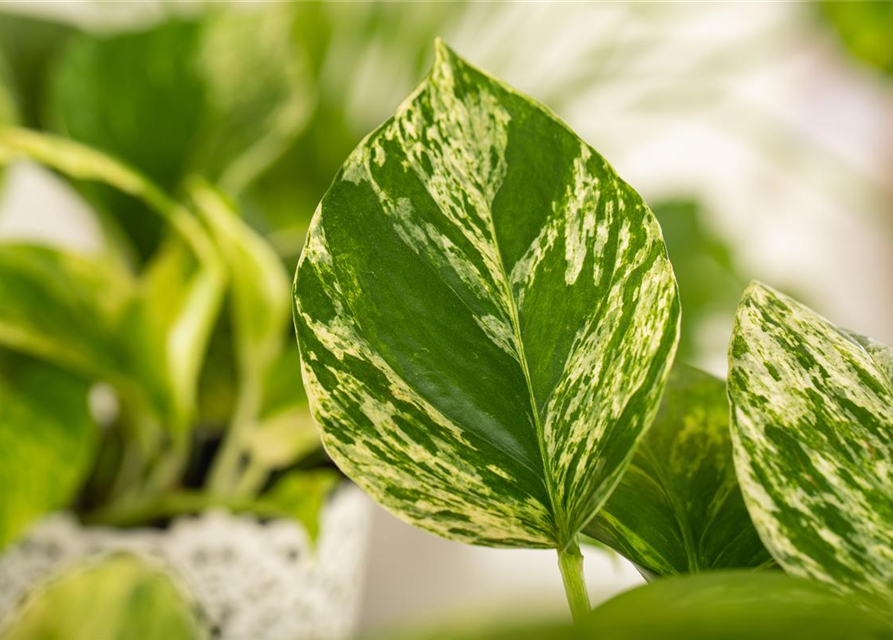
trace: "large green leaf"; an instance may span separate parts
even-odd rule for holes
[[[71,569],[52,581],[46,589],[33,592],[7,625],[2,634],[3,640],[70,640],[74,639],[107,640],[197,640],[206,636],[200,626],[197,614],[175,582],[158,567],[132,556],[121,555],[108,558],[97,563]]]
[[[308,395],[327,450],[343,471],[393,513],[441,536],[482,545],[565,548],[607,498],[632,456],[633,448],[654,416],[678,337],[679,310],[675,282],[656,221],[639,196],[617,177],[610,165],[547,110],[469,65],[439,42],[433,72],[391,118],[364,141],[348,159],[316,213],[296,275],[296,322]]]
[[[19,536],[38,518],[47,512],[67,506],[78,490],[93,459],[98,433],[88,410],[88,383],[68,373],[45,364],[4,353],[0,368],[0,549]]]
[[[802,304],[757,282],[748,287],[740,302],[730,348],[729,391],[732,407],[735,462],[747,506],[764,542],[782,567],[791,574],[810,577],[848,590],[879,594],[893,601],[893,384],[890,349],[838,328]]]
[[[808,638],[812,640],[877,640],[893,638],[888,620],[881,616],[869,613],[824,586],[777,572],[758,573],[721,571],[702,575],[663,579],[620,595],[596,608],[586,625],[584,638],[622,640],[762,640],[772,638]]]
[[[747,512],[734,470],[729,424],[729,408],[724,381],[687,366],[677,365],[672,372],[655,422],[637,448],[633,461],[605,506],[585,529],[586,533],[615,549],[633,562],[647,575],[671,575],[725,568],[760,567],[771,563],[771,557],[762,544]]]
[[[308,117],[312,99],[305,70],[289,41],[294,9],[287,3],[258,12],[211,10],[200,20],[171,19],[145,30],[107,36],[79,35],[66,48],[53,75],[48,108],[52,129],[125,160],[170,192],[178,187],[185,177],[195,172],[237,193],[282,153]],[[161,239],[161,227],[156,219],[146,214],[144,205],[122,194],[101,187],[88,193],[94,203],[123,227],[143,258],[147,258]]]

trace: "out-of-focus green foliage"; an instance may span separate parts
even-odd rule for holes
[[[50,76],[50,95],[47,108],[49,126],[59,132],[125,160],[168,191],[177,191],[186,175],[199,174],[236,195],[285,150],[310,113],[314,94],[305,63],[289,39],[295,7],[282,3],[259,11],[208,11],[200,20],[169,20],[147,30],[107,36],[77,35],[58,58]],[[144,260],[159,243],[161,226],[156,218],[122,194],[104,189],[90,191],[91,200],[124,229]]]
[[[18,119],[18,112],[14,94],[11,75],[5,60],[0,53],[0,127],[15,124]],[[0,162],[0,189],[2,189],[4,176],[4,167]]]
[[[792,577],[780,572],[712,572],[701,575],[662,579],[620,595],[597,608],[587,623],[587,638],[621,640],[760,640],[770,638],[809,638],[813,640],[876,640],[893,638],[893,630],[882,616],[866,612],[858,603],[843,598],[824,585]]]
[[[830,0],[825,0],[819,4],[820,14],[836,31],[844,47],[856,58],[887,74],[893,74],[893,3],[884,0],[847,2]]]
[[[23,533],[35,519],[49,511],[66,507],[79,489],[93,461],[98,432],[89,412],[88,403],[89,383],[77,376],[44,363],[13,355],[4,351],[0,363],[0,549]]]
[[[76,29],[65,24],[28,16],[11,14],[3,12],[0,16],[0,55],[8,63],[10,86],[19,103],[20,123],[32,127],[41,126],[46,110],[46,92],[48,71],[55,58],[71,36],[77,33]]]
[[[596,608],[588,618],[573,626],[561,624],[507,622],[502,625],[454,625],[438,631],[417,631],[395,635],[400,640],[761,640],[789,638],[808,638],[812,640],[890,640],[893,636],[889,623],[884,617],[865,611],[858,602],[843,598],[826,586],[776,572],[719,571],[695,576],[684,576],[662,579],[619,595]]]
[[[90,258],[49,247],[12,244],[0,244],[0,331],[0,344],[41,357],[89,376],[114,380],[123,376],[127,367],[124,343],[126,338],[119,330],[135,286],[131,277],[105,260]]]
[[[704,208],[694,200],[688,199],[661,201],[652,207],[661,225],[668,251],[679,285],[681,301],[684,310],[681,335],[677,356],[682,362],[693,362],[702,353],[704,341],[699,341],[700,333],[712,319],[720,317],[730,324],[743,283],[731,246],[710,228]]]
[[[121,555],[111,557],[98,563],[72,569],[50,583],[46,589],[32,594],[2,634],[3,640],[197,640],[206,636],[200,629],[196,613],[187,601],[179,588],[162,570],[134,557]]]
[[[174,431],[181,431],[193,416],[199,373],[206,345],[221,303],[223,288],[222,258],[215,252],[208,234],[183,207],[169,199],[155,184],[131,168],[78,143],[22,130],[10,129],[0,132],[0,152],[44,163],[70,177],[105,185],[140,198],[158,217],[169,222],[179,236],[164,243],[135,281],[124,267],[66,255],[54,249],[17,250],[28,254],[24,271],[16,253],[8,262],[10,272],[20,271],[12,281],[17,298],[0,311],[0,339],[13,347],[27,349],[52,361],[70,355],[67,365],[80,365],[86,373],[118,383],[131,377],[139,393],[157,410],[157,417]],[[35,262],[35,254],[59,264],[58,269],[50,265],[27,266]],[[89,351],[78,351],[83,335],[90,337]],[[67,281],[56,281],[61,270]],[[99,354],[99,362],[92,362],[92,355]]]
[[[320,528],[319,514],[324,503],[340,479],[340,475],[335,470],[321,470],[311,473],[295,471],[286,474],[275,482],[270,489],[258,501],[258,506],[255,510],[269,515],[292,518],[304,524],[312,540],[317,538]]]
[[[213,187],[197,178],[190,179],[191,199],[178,203],[140,172],[82,144],[21,129],[0,129],[0,150],[5,161],[23,158],[41,163],[79,181],[98,182],[140,199],[168,228],[164,241],[137,273],[117,259],[77,255],[49,247],[0,244],[0,292],[6,302],[0,308],[0,344],[67,367],[90,379],[111,383],[120,401],[120,412],[102,442],[103,446],[85,503],[90,505],[89,519],[117,524],[135,524],[218,505],[280,517],[305,518],[312,533],[318,510],[334,483],[289,476],[286,493],[277,482],[268,497],[264,492],[274,471],[285,470],[320,445],[314,431],[308,428],[304,391],[294,383],[296,346],[287,347],[283,339],[289,324],[289,283],[278,257],[259,235],[250,229]],[[215,334],[227,353],[235,353],[240,372],[234,386],[239,406],[221,416],[231,422],[214,466],[226,470],[219,485],[211,478],[206,494],[190,489],[180,496],[195,424],[199,374],[226,289],[231,309],[230,322]],[[299,489],[307,489],[304,501],[299,500]],[[47,402],[56,401],[50,388]]]
[[[238,365],[239,384],[229,442],[216,462],[211,481],[214,490],[220,492],[230,489],[239,461],[244,453],[244,442],[261,410],[264,392],[262,384],[282,351],[290,309],[288,276],[278,257],[270,246],[242,221],[222,195],[205,182],[195,182],[189,189],[198,212],[207,225],[225,260],[230,278],[230,313],[235,357]]]
[[[459,18],[463,9],[463,3],[347,3],[304,2],[298,5],[291,39],[309,61],[317,97],[311,118],[287,152],[248,192],[249,214],[265,234],[272,234],[276,248],[293,263],[299,254],[310,218],[341,164],[366,133],[386,119],[421,78],[431,62],[431,42]]]

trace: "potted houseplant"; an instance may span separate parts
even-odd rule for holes
[[[52,583],[17,614],[11,635],[47,634],[45,611],[75,597],[73,585],[115,583],[152,593],[151,602],[171,602],[155,630],[162,638],[212,629],[231,634],[223,611],[203,606],[211,623],[190,618],[191,568],[174,584],[157,567],[107,553],[138,550],[171,563],[160,537],[213,538],[243,522],[214,514],[184,527],[169,519],[213,506],[273,518],[298,517],[312,533],[319,504],[337,476],[315,449],[307,416],[268,410],[302,405],[301,379],[327,451],[342,471],[395,515],[445,538],[490,546],[555,549],[575,625],[509,630],[513,637],[668,637],[751,638],[800,633],[825,638],[889,638],[889,432],[893,399],[890,348],[835,326],[802,305],[762,284],[750,285],[740,302],[730,352],[729,383],[675,362],[681,304],[659,224],[647,206],[601,156],[547,109],[474,67],[439,42],[434,69],[395,114],[361,143],[339,171],[311,224],[294,283],[294,322],[302,354],[283,346],[282,266],[224,194],[238,194],[283,145],[265,126],[299,127],[294,105],[267,119],[239,100],[211,116],[175,171],[127,144],[127,126],[103,140],[102,109],[57,111],[54,127],[83,144],[12,127],[0,133],[0,160],[29,158],[70,177],[102,214],[110,238],[127,239],[113,257],[93,261],[33,247],[16,247],[5,256],[7,297],[2,376],[8,425],[24,418],[34,431],[17,433],[10,460],[21,461],[39,438],[43,465],[9,465],[21,485],[34,489],[27,501],[8,500],[7,535],[15,536],[43,510],[70,503],[91,527],[84,546],[102,549],[104,559]],[[651,583],[591,611],[579,546],[596,540],[632,561]],[[160,37],[189,54],[228,40],[240,25],[223,21],[223,27],[167,26]],[[122,59],[143,56],[152,37],[114,38],[105,43]],[[98,43],[87,43],[59,66],[95,71]],[[54,548],[53,531],[83,531],[69,518],[21,546]],[[150,523],[124,545],[104,546],[112,528]],[[78,88],[70,79],[53,85],[57,103],[65,105]],[[215,81],[201,81],[184,119],[206,91],[223,91]],[[219,555],[239,554],[249,546],[238,536]],[[240,135],[221,140],[221,121]],[[99,437],[90,422],[105,423]]]
[[[299,58],[288,49],[291,7],[248,15],[212,11],[198,19],[173,19],[140,31],[100,37],[55,26],[42,63],[46,93],[39,96],[21,82],[32,66],[4,64],[0,118],[0,165],[26,160],[44,165],[70,181],[93,207],[103,233],[103,251],[89,256],[60,247],[12,242],[0,244],[2,422],[5,455],[0,520],[0,623],[6,631],[35,618],[44,584],[52,594],[57,575],[80,562],[96,563],[121,551],[151,558],[170,570],[201,619],[194,628],[224,637],[309,637],[346,635],[356,616],[366,528],[365,504],[322,454],[298,376],[299,358],[291,327],[288,268],[273,246],[241,217],[235,200],[287,147],[305,122],[312,99]],[[166,68],[139,69],[161,49],[181,51],[188,58]],[[78,581],[136,572],[129,560],[121,567],[79,572]],[[237,44],[246,64],[215,66]],[[37,111],[53,135],[35,131]]]

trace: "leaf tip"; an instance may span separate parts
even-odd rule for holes
[[[782,294],[770,286],[758,280],[752,280],[745,289],[742,295],[738,306],[739,310],[746,306],[753,301],[759,303],[769,298],[779,298]]]
[[[454,60],[459,57],[452,48],[440,37],[436,37],[434,42],[435,54],[434,66],[448,65],[452,65]]]

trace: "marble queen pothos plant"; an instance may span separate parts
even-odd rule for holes
[[[891,351],[830,326],[806,309],[755,284],[741,303],[731,350],[730,407],[723,381],[681,365],[671,369],[679,333],[680,298],[658,224],[643,200],[603,159],[549,110],[472,66],[438,41],[434,69],[390,119],[365,138],[344,164],[313,218],[295,280],[295,321],[306,389],[326,450],[342,470],[387,509],[412,524],[452,540],[492,547],[555,548],[574,619],[623,636],[614,623],[653,611],[664,623],[729,611],[730,601],[747,602],[753,615],[734,618],[761,638],[752,620],[816,621],[817,637],[887,637],[888,623],[861,612],[837,627],[816,614],[840,593],[867,592],[871,604],[891,591],[890,529]],[[581,533],[627,556],[648,579],[725,568],[710,579],[681,578],[618,598],[591,615],[582,572]],[[687,623],[686,638],[699,631]]]

